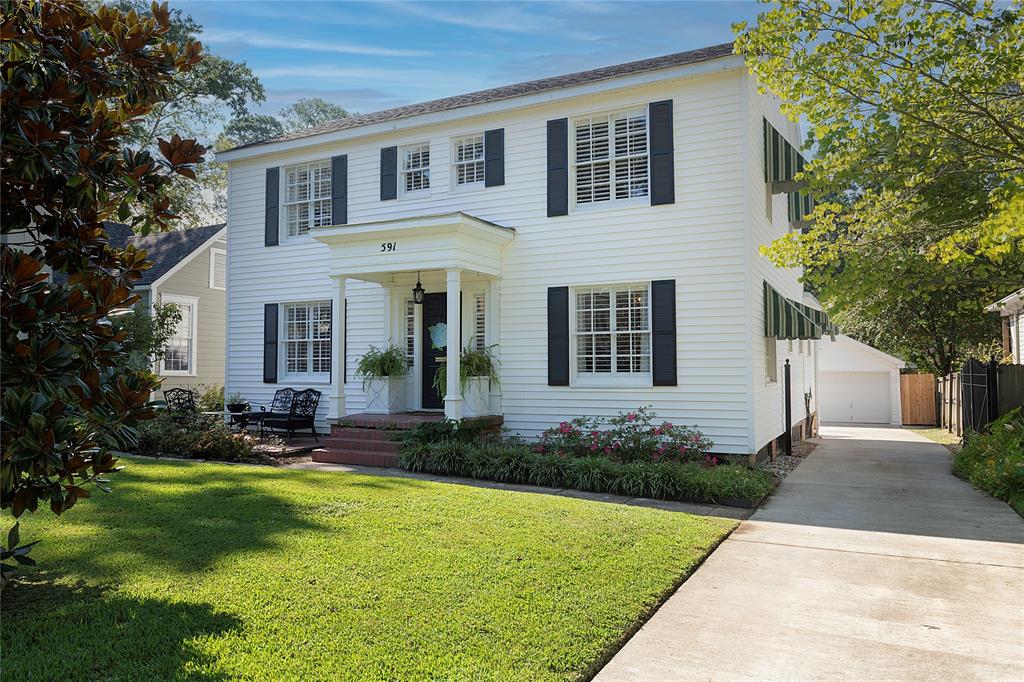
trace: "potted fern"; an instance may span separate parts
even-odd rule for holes
[[[355,373],[363,379],[363,389],[367,399],[366,412],[388,414],[404,411],[404,378],[409,371],[404,350],[397,346],[390,344],[383,350],[373,346],[359,359]]]
[[[460,357],[460,386],[463,399],[463,416],[469,418],[490,414],[490,384],[499,385],[498,362],[493,353],[493,346],[477,349],[469,345],[462,350]],[[440,365],[434,379],[434,386],[443,396],[446,390],[446,366]]]

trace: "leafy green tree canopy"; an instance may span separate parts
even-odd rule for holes
[[[281,110],[280,117],[287,130],[300,130],[310,128],[325,123],[348,117],[353,115],[342,107],[317,97],[300,99],[295,103]]]

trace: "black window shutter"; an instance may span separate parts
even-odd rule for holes
[[[652,205],[672,204],[675,200],[674,189],[674,149],[673,126],[673,108],[672,99],[649,103],[651,200]]]
[[[660,280],[651,282],[652,340],[652,370],[653,386],[677,386],[676,345],[676,311],[675,280]]]
[[[568,287],[550,287],[548,291],[547,307],[548,343],[548,385],[555,386],[569,386],[569,304]]]
[[[484,186],[488,187],[505,185],[504,133],[504,129],[497,129],[484,132],[485,176]]]
[[[568,158],[568,120],[566,118],[547,121],[547,216],[554,216],[568,215],[568,208],[569,187]]]
[[[268,302],[264,309],[264,332],[263,383],[277,383],[278,365],[278,304]]]
[[[332,225],[343,225],[347,223],[347,189],[348,185],[347,168],[347,155],[340,155],[332,158]]]
[[[279,244],[279,168],[267,168],[266,173],[265,222],[265,246],[275,246]]]
[[[397,199],[397,147],[393,147],[381,148],[380,159],[380,197],[382,201]]]

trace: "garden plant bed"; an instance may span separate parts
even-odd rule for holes
[[[5,627],[2,634],[6,678],[25,680],[75,678],[90,670],[107,679],[233,678],[324,679],[424,679],[457,672],[469,679],[578,679],[592,674],[735,526],[736,521],[554,496],[531,496],[525,504],[521,493],[407,479],[192,462],[126,459],[127,469],[112,476],[113,494],[95,493],[67,516],[29,515],[22,518],[22,534],[41,540],[32,555],[40,563],[4,594]]]

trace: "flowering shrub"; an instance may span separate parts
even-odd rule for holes
[[[617,462],[658,461],[700,461],[708,465],[716,465],[718,459],[707,455],[713,443],[695,427],[679,426],[667,421],[655,425],[655,415],[648,407],[642,407],[609,419],[582,417],[563,422],[543,432],[537,448],[538,452],[576,458],[581,457],[602,456]]]
[[[954,467],[955,473],[993,496],[1006,501],[1024,517],[1024,415],[1019,407],[990,424],[987,433],[972,433],[967,435],[963,448],[954,456]]]
[[[236,431],[219,420],[199,417],[183,422],[176,422],[163,412],[156,418],[139,426],[135,453],[150,456],[168,456],[226,461],[238,461],[252,458],[258,440],[249,434]]]

